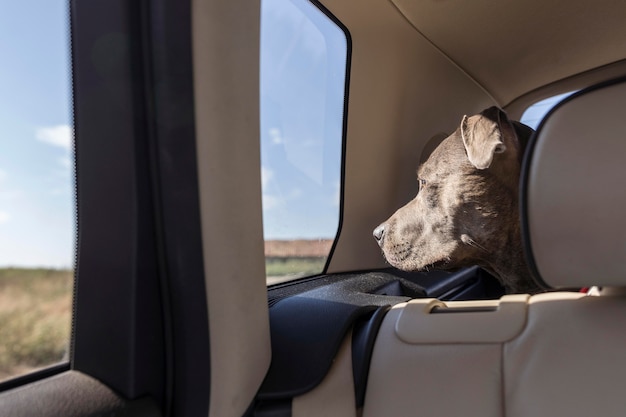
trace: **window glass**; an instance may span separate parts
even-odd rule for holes
[[[547,113],[555,106],[564,99],[576,91],[572,91],[567,93],[557,95],[540,101],[532,105],[525,110],[520,121],[528,126],[532,127],[533,129],[537,129],[538,125]]]
[[[25,1],[4,2],[0,16],[0,124],[2,130],[0,137],[0,381],[39,368],[61,362],[66,358],[70,335],[75,233],[73,161],[73,133],[71,113],[71,73],[69,55],[68,5],[65,0]]]
[[[348,48],[346,35],[338,25],[311,3],[305,0],[262,0],[260,82],[261,159],[262,171],[264,230],[268,284],[302,276],[322,273],[339,225],[340,187],[346,65]]]

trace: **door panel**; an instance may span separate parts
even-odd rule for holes
[[[68,371],[35,383],[4,392],[1,397],[0,406],[0,413],[6,417],[17,417],[28,416],[51,417],[61,416],[74,417],[86,417],[100,415],[155,417],[163,416],[153,400],[149,398],[141,398],[130,402],[97,380],[77,371]]]

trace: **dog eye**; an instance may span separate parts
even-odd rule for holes
[[[418,191],[422,189],[425,185],[426,184],[426,180],[422,178],[418,178]]]

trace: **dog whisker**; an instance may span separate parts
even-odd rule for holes
[[[466,234],[462,234],[461,237],[461,241],[466,244],[470,246],[472,246],[482,250],[486,252],[488,252],[486,248],[485,248],[479,244],[469,236]]]

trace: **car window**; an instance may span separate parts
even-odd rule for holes
[[[524,112],[520,120],[523,123],[535,129],[536,129],[543,118],[552,108],[567,97],[576,91],[569,92],[550,97],[540,101],[528,107]]]
[[[262,0],[261,12],[260,105],[262,185],[267,284],[323,272],[333,241],[338,231],[340,215],[340,192],[348,41],[345,33],[332,19],[313,4],[305,0]]]
[[[69,52],[68,3],[64,0],[45,0],[34,4],[30,1],[4,2],[0,18],[0,123],[2,130],[0,137],[0,381],[66,360],[70,337],[75,235],[73,136],[71,109],[71,82]]]

